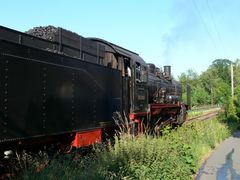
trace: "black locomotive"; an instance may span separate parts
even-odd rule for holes
[[[0,26],[0,146],[2,150],[37,143],[67,142],[76,147],[88,145],[101,140],[104,133],[115,126],[112,116],[114,112],[127,113],[139,133],[142,131],[142,123],[148,122],[160,125],[165,122],[180,124],[186,120],[186,105],[181,102],[181,88],[178,82],[172,80],[170,66],[165,66],[163,72],[152,64],[147,64],[138,54],[104,40],[95,38],[85,38],[61,28],[47,27],[39,27],[36,34],[35,29],[24,33]]]

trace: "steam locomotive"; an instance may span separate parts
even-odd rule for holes
[[[74,147],[79,147],[89,145],[101,141],[105,134],[116,127],[112,117],[114,112],[126,113],[130,120],[132,131],[140,134],[143,130],[143,124],[160,125],[166,122],[181,124],[186,120],[186,112],[187,106],[181,102],[181,85],[171,77],[171,66],[165,66],[163,72],[153,64],[148,64],[136,53],[104,40],[96,38],[85,38],[77,34],[61,28],[49,27],[39,27],[24,33],[0,26],[0,147],[2,151],[12,148],[24,147],[38,143],[50,143],[57,142],[68,144]]]

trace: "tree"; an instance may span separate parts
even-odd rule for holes
[[[217,78],[214,83],[213,88],[212,95],[214,104],[219,104],[224,105],[229,102],[228,101],[228,100],[231,96],[231,91],[229,83],[224,82],[224,80],[220,78]]]
[[[235,97],[234,101],[235,99],[234,103],[236,107],[236,113],[239,118],[240,118],[240,84],[238,84],[235,89]]]
[[[213,94],[214,86],[215,88],[216,84],[215,82],[217,78],[217,73],[216,69],[209,67],[206,71],[201,74],[199,78],[199,81],[203,89],[207,92],[209,96],[208,95],[209,101],[207,101],[211,104],[215,104],[212,94]]]
[[[236,59],[238,60],[234,61],[234,84],[236,88],[240,83],[240,59]]]
[[[184,88],[183,89],[183,99],[185,103],[186,101],[186,84],[190,84],[192,91],[192,105],[218,104],[222,105],[227,104],[229,98],[231,94],[230,89],[231,76],[230,75],[230,66],[228,66],[232,63],[230,60],[226,59],[215,59],[206,71],[204,72],[199,76],[198,77],[197,73],[190,69],[186,73],[182,73],[179,77],[179,80]],[[239,70],[239,75],[237,76],[236,77],[236,81],[240,81],[240,69]],[[236,66],[236,68],[240,68],[240,67],[240,66]],[[239,64],[239,59],[238,62]]]
[[[230,68],[230,64],[233,62],[227,59],[217,59],[215,60],[214,60],[211,66],[213,68],[217,71],[218,77],[222,79],[227,83],[230,83],[231,81]]]
[[[211,102],[210,94],[200,85],[198,86],[194,89],[194,90],[192,94],[192,102],[193,106],[197,106],[202,105],[210,104]]]

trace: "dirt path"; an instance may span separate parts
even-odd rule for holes
[[[196,178],[196,180],[240,180],[240,131],[238,131],[231,137],[222,142],[216,150],[215,149],[209,158],[208,158],[202,166]]]

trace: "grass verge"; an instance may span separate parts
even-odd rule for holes
[[[163,136],[159,137],[155,137],[148,135],[143,135],[139,137],[130,137],[126,135],[122,135],[121,138],[115,138],[115,146],[97,147],[95,149],[95,153],[88,156],[76,159],[66,156],[55,159],[51,161],[50,165],[39,172],[29,169],[25,170],[22,177],[24,179],[107,179],[185,179],[192,179],[199,167],[201,161],[204,157],[209,152],[224,139],[230,136],[237,127],[235,123],[224,123],[215,118],[211,120],[191,123],[173,130],[168,127],[163,130]]]

